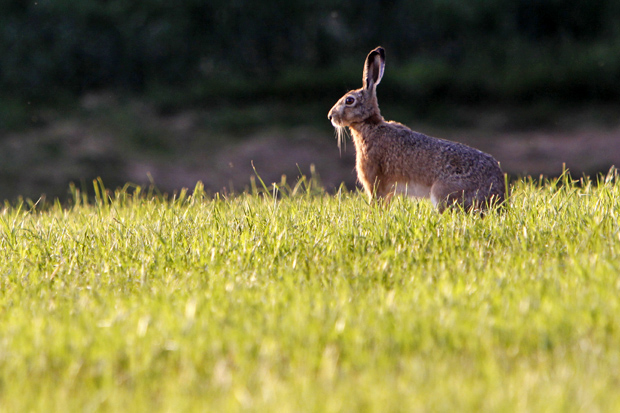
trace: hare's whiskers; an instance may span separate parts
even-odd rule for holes
[[[346,152],[346,138],[348,134],[347,133],[346,127],[342,126],[338,126],[335,128],[336,134],[337,144],[341,155],[342,153],[342,147],[344,143],[345,150]]]

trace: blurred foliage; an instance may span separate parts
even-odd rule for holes
[[[23,101],[46,102],[67,94],[74,96],[86,91],[111,88],[148,95],[173,108],[185,104],[213,104],[262,99],[319,99],[329,95],[330,101],[345,89],[359,86],[350,80],[361,77],[361,64],[367,51],[379,44],[387,47],[391,79],[382,85],[383,93],[397,100],[450,98],[466,103],[504,100],[557,99],[617,99],[620,95],[620,3],[615,0],[435,0],[431,1],[379,0],[196,0],[127,2],[123,0],[43,0],[22,2],[0,0],[3,12],[0,16],[0,94]]]

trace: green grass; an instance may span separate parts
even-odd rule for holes
[[[121,190],[105,195],[100,185],[91,204],[75,190],[73,206],[18,204],[5,207],[0,214],[0,411],[277,411],[292,412],[381,411],[618,411],[620,404],[620,181],[615,172],[597,181],[572,182],[568,177],[544,182],[525,180],[514,183],[506,211],[481,217],[453,211],[438,215],[426,201],[398,198],[387,208],[372,206],[358,193],[323,194],[302,181],[295,189],[281,188],[279,198],[265,194],[240,195],[227,199],[207,197],[201,189],[169,198]]]

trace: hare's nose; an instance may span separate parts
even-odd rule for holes
[[[332,115],[330,114],[329,113],[327,117],[329,118],[327,119],[331,121],[332,119]]]

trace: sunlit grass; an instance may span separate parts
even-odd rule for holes
[[[20,204],[4,206],[0,220],[0,411],[413,411],[617,411],[620,406],[620,180],[615,172],[598,180],[574,182],[567,177],[545,182],[525,180],[514,183],[506,210],[481,217],[452,210],[440,216],[428,202],[397,198],[386,209],[372,205],[359,193],[323,194],[304,180],[294,188],[275,188],[226,199],[207,197],[201,187],[169,198],[126,189],[107,194],[99,183],[92,202],[75,190],[73,206]]]

